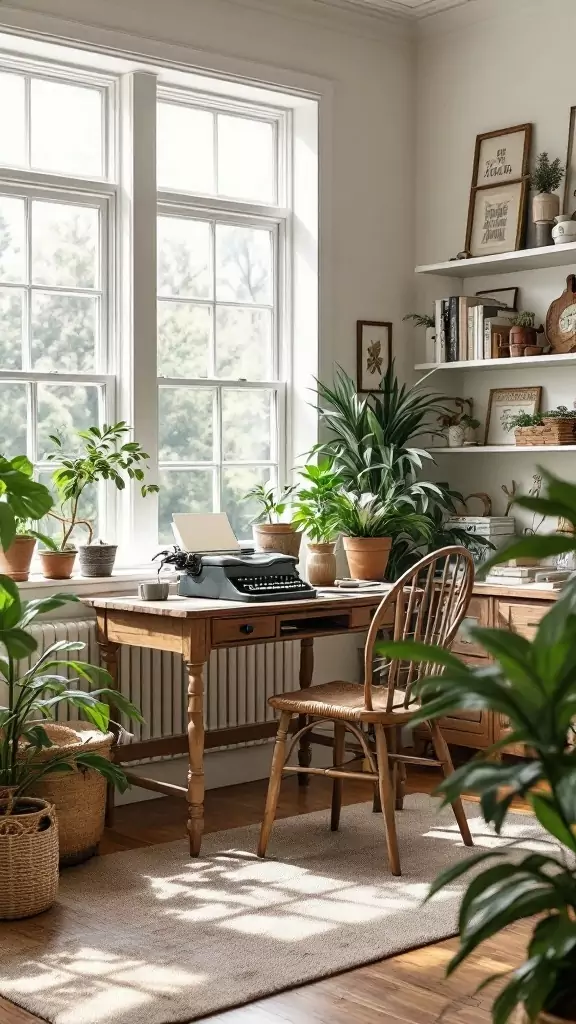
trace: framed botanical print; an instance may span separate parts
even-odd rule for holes
[[[522,247],[525,235],[528,188],[528,180],[524,180],[502,185],[473,189],[470,205],[465,249],[473,257],[516,251]]]
[[[472,189],[521,180],[528,175],[531,143],[532,139],[532,124],[528,123],[479,135],[476,140],[472,185]]]
[[[510,445],[515,443],[513,433],[506,429],[506,423],[510,416],[524,412],[532,415],[540,410],[542,387],[515,387],[494,389],[490,390],[485,437],[485,445]]]
[[[572,106],[570,113],[568,147],[566,163],[565,188],[563,210],[564,214],[571,216],[576,215],[576,106]]]
[[[357,391],[363,393],[373,392],[379,389],[381,380],[390,365],[392,358],[392,322],[357,321]]]

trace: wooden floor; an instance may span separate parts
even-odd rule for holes
[[[452,940],[426,947],[230,1011],[206,1019],[212,1024],[490,1024],[490,990],[475,994],[478,985],[486,976],[516,965],[524,953],[527,928],[517,926],[485,947],[447,983],[443,971],[458,942]],[[171,841],[182,837],[184,828],[184,802],[176,798],[162,799],[118,808],[114,830],[107,832],[101,847],[103,854]],[[206,831],[212,831],[259,822],[262,814],[266,782],[257,782],[208,792],[206,800]],[[283,783],[278,816],[283,817],[329,807],[331,791],[329,779],[312,778],[308,790],[299,789],[295,776]],[[0,1024],[38,1024],[40,1019],[0,998]],[[434,786],[437,777],[430,770],[410,774],[408,790],[428,793]],[[344,803],[354,803],[371,798],[370,787],[350,780],[344,787]]]

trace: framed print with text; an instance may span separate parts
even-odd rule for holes
[[[357,321],[357,390],[361,393],[367,393],[379,390],[381,380],[388,369],[392,360],[392,322]]]
[[[472,189],[521,180],[528,175],[531,144],[532,140],[532,124],[528,123],[479,135],[476,140],[472,185]]]
[[[465,248],[471,257],[485,256],[514,251],[522,247],[525,234],[528,191],[528,180],[524,180],[502,185],[473,189],[470,205]]]
[[[496,446],[513,445],[515,441],[513,432],[507,430],[505,426],[507,419],[511,416],[524,412],[532,415],[540,410],[542,387],[515,387],[494,389],[490,390],[485,437],[485,445],[492,445]]]

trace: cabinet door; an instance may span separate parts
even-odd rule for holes
[[[493,724],[493,713],[489,711],[478,711],[466,710],[457,712],[440,720],[440,725],[444,736],[448,743],[463,746],[481,749],[489,746],[492,742]],[[485,665],[485,659],[466,655],[459,655],[461,660],[471,665],[481,667]]]
[[[496,603],[496,624],[498,628],[511,630],[530,640],[533,639],[541,619],[551,609],[551,601],[532,602],[525,600],[503,600],[499,599]]]
[[[466,659],[470,657],[481,658],[486,658],[487,654],[480,646],[466,638],[463,634],[463,628],[466,623],[486,627],[490,625],[491,601],[489,597],[480,596],[471,598],[466,615],[452,646],[453,654],[464,655]]]

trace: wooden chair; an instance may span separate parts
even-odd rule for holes
[[[258,857],[264,857],[275,816],[283,772],[319,774],[333,778],[331,829],[336,832],[339,826],[343,779],[350,778],[369,781],[376,786],[384,816],[389,864],[393,875],[401,875],[395,816],[400,768],[408,763],[437,765],[447,777],[454,770],[448,746],[437,722],[428,722],[436,759],[408,756],[398,752],[394,740],[401,727],[408,724],[419,702],[412,692],[413,684],[419,678],[440,672],[439,666],[396,660],[383,662],[387,682],[381,685],[373,685],[374,646],[382,624],[393,622],[387,629],[389,637],[397,640],[409,638],[450,648],[467,610],[474,581],[473,559],[464,547],[443,548],[425,557],[401,577],[382,601],[372,620],[365,648],[364,684],[339,680],[271,697],[268,704],[281,712],[258,851]],[[332,722],[334,726],[333,767],[325,769],[287,765],[288,761],[298,741],[321,721]],[[344,763],[346,730],[354,736],[370,765],[370,772],[353,771]],[[468,847],[473,844],[462,802],[459,798],[452,806],[464,842]],[[304,716],[305,725],[293,737],[287,754],[287,740],[290,723],[293,715]],[[375,747],[369,742],[368,727],[375,733]]]

